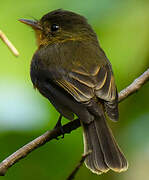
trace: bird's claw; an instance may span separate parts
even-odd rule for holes
[[[60,128],[60,129],[62,136],[61,138],[63,139],[64,137],[65,131],[64,133],[63,127],[61,123],[62,115],[60,115],[60,116],[54,128],[54,129],[59,128]],[[56,139],[59,140],[58,136]]]

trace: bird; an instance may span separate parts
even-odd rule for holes
[[[33,55],[30,68],[30,74],[33,85],[43,96],[49,100],[60,114],[61,117],[64,117],[71,121],[74,120],[74,116],[78,117],[83,130],[84,150],[84,154],[90,152],[85,161],[86,166],[94,173],[99,174],[105,173],[110,170],[117,172],[121,172],[126,171],[128,167],[128,163],[125,157],[117,143],[107,122],[107,118],[117,122],[119,117],[118,104],[118,96],[117,89],[112,68],[112,66],[105,53],[100,46],[97,35],[85,17],[81,15],[71,11],[61,9],[57,9],[46,14],[39,20],[20,19],[19,21],[31,27],[35,32],[37,43],[37,49]]]

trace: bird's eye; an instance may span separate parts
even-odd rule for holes
[[[59,30],[59,25],[55,24],[54,23],[51,27],[51,31],[54,32],[58,30]]]

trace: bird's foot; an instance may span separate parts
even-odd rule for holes
[[[61,123],[62,115],[60,115],[60,116],[54,128],[54,129],[59,128],[60,128],[60,129],[62,136],[61,138],[64,138],[65,131],[64,133],[63,127]],[[59,139],[57,138],[56,138],[57,140]]]

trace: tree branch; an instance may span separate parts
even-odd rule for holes
[[[73,180],[76,174],[80,168],[83,164],[88,155],[92,152],[90,150],[89,152],[83,155],[82,155],[81,159],[77,165],[71,173],[66,180]]]
[[[7,46],[10,50],[15,56],[19,56],[19,52],[18,51],[14,46],[9,40],[4,33],[0,30],[0,37],[2,40]]]
[[[61,135],[62,135],[61,129],[59,128],[57,128],[50,131],[50,130],[46,132],[42,135],[30,142],[15,152],[0,163],[0,176],[4,176],[8,169],[17,162],[21,159],[25,157],[31,152],[39,147],[43,145],[49,141],[56,138]],[[119,102],[120,102],[125,99],[129,96],[136,92],[138,90],[143,86],[143,84],[149,80],[149,69],[147,69],[143,74],[132,82],[129,86],[122,90],[119,94]],[[80,127],[80,123],[79,119],[72,121],[63,126],[64,134],[69,133],[74,130]]]
[[[119,94],[119,102],[123,101],[124,99],[136,92],[148,81],[149,81],[149,67],[144,73],[132,82],[129,86],[122,90]]]

